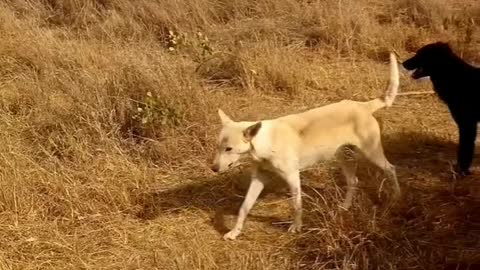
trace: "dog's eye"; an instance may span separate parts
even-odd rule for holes
[[[228,152],[232,150],[232,147],[226,147],[225,151]]]

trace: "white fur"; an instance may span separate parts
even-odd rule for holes
[[[391,106],[397,94],[399,83],[398,65],[393,52],[390,56],[390,76],[389,85],[383,97],[366,102],[361,102],[346,100],[300,113],[258,122],[235,122],[221,110],[218,112],[222,122],[222,129],[220,133],[218,150],[212,169],[221,172],[233,167],[245,153],[251,156],[253,166],[251,183],[244,201],[240,209],[235,227],[231,231],[224,235],[224,239],[234,239],[241,233],[246,217],[263,189],[266,179],[267,171],[272,171],[284,178],[289,185],[293,201],[294,221],[288,231],[293,232],[301,231],[302,224],[302,207],[300,177],[301,170],[322,160],[327,160],[337,157],[340,163],[348,184],[346,197],[341,207],[348,209],[351,205],[357,184],[355,155],[350,155],[357,150],[373,163],[387,172],[394,185],[395,197],[400,196],[400,189],[397,180],[394,166],[385,158],[381,142],[380,128],[372,113],[381,108]]]

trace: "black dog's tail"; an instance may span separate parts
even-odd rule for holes
[[[390,72],[389,83],[386,91],[383,96],[383,97],[375,99],[365,103],[369,109],[372,113],[384,107],[391,107],[398,93],[399,83],[399,72],[398,65],[396,57],[394,53],[390,53]]]

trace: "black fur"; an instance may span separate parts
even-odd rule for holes
[[[470,173],[469,169],[473,159],[477,129],[477,122],[480,121],[480,69],[468,64],[455,54],[447,43],[438,42],[429,44],[419,49],[413,57],[403,62],[403,66],[408,70],[416,70],[411,76],[415,79],[428,76],[432,82],[434,89],[443,102],[448,106],[449,110],[459,129],[459,141],[457,161],[457,168],[461,174],[465,175]]]

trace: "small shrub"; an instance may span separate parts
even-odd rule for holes
[[[174,128],[183,122],[184,118],[175,105],[175,103],[167,99],[163,99],[157,96],[154,96],[151,92],[147,92],[142,101],[135,101],[136,104],[134,113],[132,112],[130,127],[127,128],[130,135],[149,138],[160,138],[164,132],[165,129]]]

